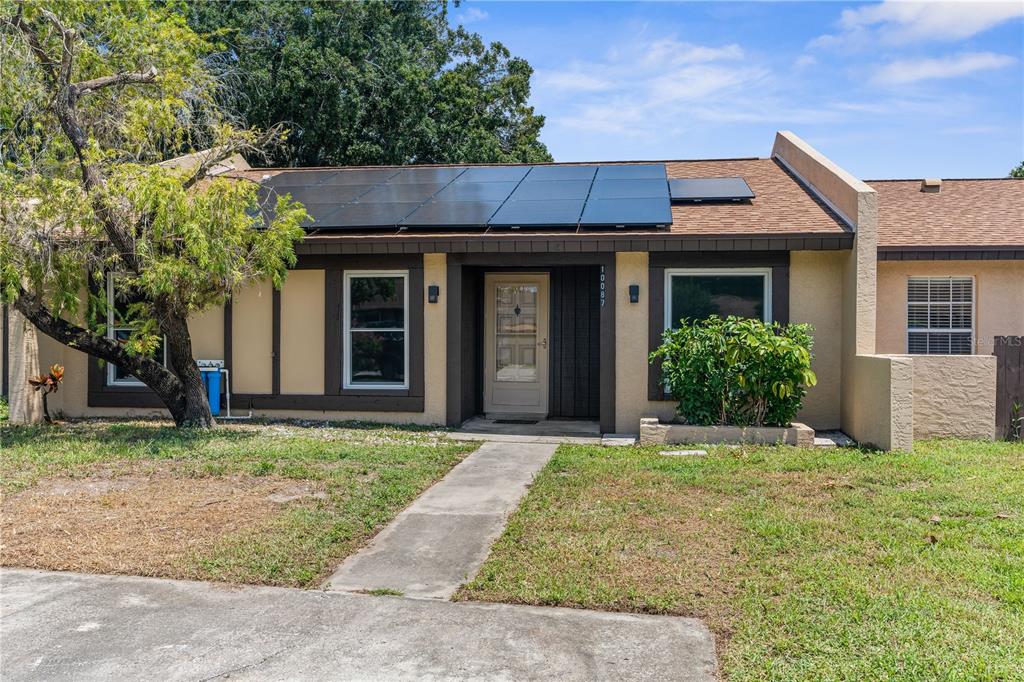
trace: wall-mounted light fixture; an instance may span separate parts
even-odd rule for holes
[[[640,288],[638,284],[630,284],[628,290],[630,303],[639,303]]]
[[[428,286],[428,303],[437,303],[439,298],[439,285],[433,284]]]

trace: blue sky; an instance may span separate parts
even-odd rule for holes
[[[1024,157],[1024,2],[861,3],[533,2],[491,2],[472,0],[452,9],[453,18],[489,41],[499,41],[534,66],[532,104],[548,118],[542,137],[557,161],[768,156],[775,130],[791,129],[860,178],[1003,176]]]

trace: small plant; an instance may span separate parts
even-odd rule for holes
[[[28,383],[32,386],[34,391],[42,393],[44,417],[46,423],[52,424],[53,422],[48,410],[48,403],[47,399],[49,394],[57,392],[64,378],[64,367],[54,363],[50,368],[48,373],[29,378]]]
[[[809,325],[768,323],[752,319],[713,316],[703,320],[682,320],[679,328],[665,331],[662,344],[650,357],[651,363],[660,361],[669,392],[678,403],[677,412],[686,423],[698,425],[788,426],[800,408],[808,387],[816,384],[816,377],[811,368],[813,342]]]
[[[1012,441],[1020,441],[1022,438],[1022,431],[1024,431],[1024,405],[1020,401],[1016,401],[1011,405],[1010,417],[1009,439]]]

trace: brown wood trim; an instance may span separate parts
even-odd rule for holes
[[[223,356],[224,366],[228,373],[229,378],[232,367],[233,343],[233,305],[232,301],[229,297],[225,302],[223,308]]]
[[[772,320],[784,324],[790,321],[789,252],[734,252],[730,253],[658,253],[650,255],[649,284],[649,312],[648,351],[653,352],[660,344],[665,324],[664,314],[665,298],[665,268],[715,268],[770,267],[772,272]],[[657,364],[650,364],[648,372],[648,400],[667,400],[660,368]]]
[[[272,289],[272,393],[276,395],[280,394],[281,376],[281,290],[276,287]]]
[[[652,266],[649,270],[648,298],[649,308],[648,352],[654,352],[660,344],[664,328],[664,267]],[[654,401],[665,399],[661,368],[660,362],[648,364],[648,399]]]
[[[3,317],[2,324],[2,353],[3,375],[0,381],[0,395],[5,397],[9,396],[10,366],[9,331],[9,310],[6,304],[2,306],[2,313]]]
[[[342,337],[343,277],[342,270],[338,267],[331,267],[325,270],[325,341],[324,345],[325,395],[337,395],[341,393],[343,378],[343,342]]]
[[[382,395],[378,392],[372,395],[288,395],[235,394],[233,397],[237,404],[256,410],[304,410],[327,411],[377,412],[405,412],[422,413],[424,409],[424,396]]]
[[[447,310],[446,329],[446,426],[459,426],[462,422],[462,401],[461,390],[463,379],[462,327],[461,322],[463,311],[463,267],[449,258],[447,266],[446,291]]]
[[[763,234],[682,235],[675,233],[626,234],[610,231],[590,234],[527,234],[509,235],[490,233],[438,236],[400,236],[393,233],[352,237],[341,237],[325,235],[310,235],[295,248],[301,259],[298,267],[317,267],[301,263],[304,257],[338,255],[385,254],[393,255],[442,252],[451,254],[476,253],[508,254],[603,253],[618,251],[739,251],[850,250],[853,245],[853,233],[792,233],[775,236]]]
[[[945,260],[1024,260],[1024,248],[1016,246],[1002,247],[972,247],[957,246],[953,247],[878,247],[878,261],[922,261]]]
[[[421,257],[419,267],[408,268],[408,283],[409,299],[406,303],[409,307],[409,324],[408,337],[406,341],[409,345],[409,367],[408,395],[421,397],[425,395],[424,378],[425,361],[424,356],[425,337],[424,308],[427,304],[424,292],[424,274]]]
[[[614,433],[616,429],[616,402],[615,361],[616,345],[615,323],[616,287],[615,256],[600,264],[603,274],[604,296],[600,314],[600,352],[600,426],[602,433]]]
[[[147,387],[111,387],[107,386],[101,391],[88,391],[88,407],[145,408],[166,408],[163,403],[152,390]]]

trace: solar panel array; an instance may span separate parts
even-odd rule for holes
[[[399,229],[580,228],[666,227],[672,220],[667,176],[664,164],[633,164],[625,165],[510,166],[476,167],[418,167],[299,171],[285,171],[262,181],[263,205],[272,205],[273,194],[288,194],[304,205],[311,218],[306,229],[345,230],[395,228]]]
[[[724,177],[722,178],[699,178],[673,179],[669,180],[670,195],[673,202],[708,202],[743,201],[752,199],[756,196],[742,177]]]

